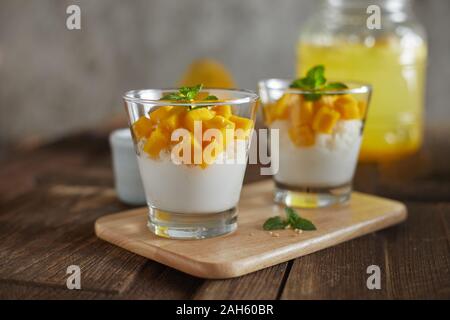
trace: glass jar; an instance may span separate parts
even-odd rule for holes
[[[321,0],[320,10],[307,21],[302,30],[297,49],[297,76],[303,76],[308,69],[315,65],[324,64],[329,79],[342,79],[360,81],[371,83],[373,87],[373,93],[370,112],[368,116],[359,160],[368,161],[380,161],[400,158],[415,153],[422,145],[425,74],[426,70],[427,48],[424,29],[415,18],[410,0]],[[380,14],[380,28],[370,28],[374,12],[368,9],[372,4],[378,7]]]

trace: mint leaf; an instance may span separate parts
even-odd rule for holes
[[[298,229],[306,231],[315,230],[316,230],[316,228],[314,224],[310,221],[306,219],[302,218],[297,214],[295,210],[289,207],[286,207],[285,210],[287,216],[288,224],[294,229]]]
[[[263,228],[265,230],[275,230],[284,229],[287,225],[286,221],[284,221],[278,216],[270,218],[264,223]]]
[[[200,84],[199,85],[192,87],[187,88],[188,90],[186,94],[185,94],[189,101],[190,100],[194,100],[195,98],[201,90],[203,86],[204,85]]]
[[[334,82],[326,84],[327,81],[325,77],[325,67],[322,65],[317,65],[310,69],[307,73],[306,77],[300,78],[295,80],[290,84],[290,88],[314,91],[318,93],[310,93],[304,94],[305,100],[310,101],[316,101],[320,99],[322,95],[321,90],[332,90],[347,89],[348,87],[343,83],[338,82]]]
[[[323,65],[319,65],[312,68],[307,72],[307,76],[306,77],[311,80],[308,80],[314,83],[314,89],[318,89],[326,83],[326,79],[324,76],[325,68]]]
[[[298,229],[306,231],[316,230],[315,225],[310,221],[299,216],[295,210],[289,207],[285,207],[285,211],[287,219],[283,219],[279,216],[272,217],[267,220],[266,221],[263,226],[263,230],[279,230],[284,228],[289,225],[293,229]]]
[[[198,84],[198,85],[191,87],[182,87],[176,92],[169,93],[163,96],[160,100],[179,101],[190,101],[188,102],[194,101],[199,93],[202,89],[203,88],[203,84]],[[208,100],[217,100],[219,99],[215,96],[210,95],[205,99]],[[191,111],[193,108],[192,106],[188,106]],[[201,107],[205,107],[207,106],[203,106]]]
[[[290,88],[307,89],[313,89],[314,87],[314,81],[312,81],[308,78],[305,77],[305,78],[296,79],[291,83]]]
[[[291,225],[293,229],[298,229],[306,231],[309,231],[316,230],[316,228],[314,224],[310,221],[306,219],[299,217],[298,218],[292,225],[291,223]]]
[[[348,89],[348,86],[343,83],[337,82],[332,82],[334,83],[329,83],[325,85],[324,89],[327,90],[333,90]]]
[[[287,207],[286,206],[285,211],[289,225],[290,223],[292,226],[299,217],[295,210],[289,207]]]
[[[321,95],[322,94],[304,94],[305,100],[310,101],[316,101],[320,99]]]
[[[159,100],[172,100],[177,101],[184,100],[183,96],[182,98],[178,93],[170,93],[165,95]]]

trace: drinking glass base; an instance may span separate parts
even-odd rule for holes
[[[220,236],[233,232],[237,227],[237,211],[236,207],[219,213],[194,214],[176,213],[165,211],[150,207],[147,226],[154,234],[165,238],[178,239],[202,239]]]
[[[351,196],[352,189],[351,184],[348,184],[336,187],[324,188],[294,187],[275,182],[274,199],[276,203],[291,207],[300,208],[321,208],[331,206],[331,205],[347,203]]]

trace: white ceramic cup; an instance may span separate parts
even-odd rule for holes
[[[118,197],[122,202],[132,205],[142,205],[146,204],[145,194],[139,172],[137,160],[131,135],[129,128],[115,130],[111,133],[109,138],[112,154],[112,160],[115,182],[115,186]]]

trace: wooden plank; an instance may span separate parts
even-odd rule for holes
[[[82,189],[86,191],[90,188],[94,190],[92,194],[63,194],[56,193],[54,188],[41,186],[41,190],[26,194],[2,206],[2,213],[0,217],[0,279],[14,281],[22,283],[26,282],[51,286],[65,287],[67,267],[72,264],[79,265],[81,269],[84,286],[87,290],[117,293],[127,288],[136,273],[146,260],[140,257],[110,246],[99,240],[93,235],[93,224],[96,218],[104,214],[104,210],[119,210],[124,207],[120,204],[113,206],[118,201],[112,199],[110,193],[100,188],[86,186]],[[98,209],[93,203],[103,205],[104,209]]]
[[[392,228],[344,243],[339,245],[295,260],[292,266],[281,296],[281,299],[368,299],[389,298],[389,294],[386,288],[386,278],[382,276],[381,280],[382,290],[369,290],[366,285],[367,277],[367,267],[371,265],[378,265],[383,273],[385,262],[383,240],[382,234],[398,227],[392,227]]]
[[[81,290],[70,290],[66,288],[35,284],[31,283],[24,283],[13,281],[0,281],[0,299],[3,300],[20,300],[24,299],[31,300],[42,300],[81,299],[85,300],[102,299],[111,299],[116,297],[108,293],[103,292],[86,290],[82,287]]]
[[[200,300],[209,299],[226,300],[230,299],[235,300],[272,300],[278,298],[279,289],[283,281],[287,269],[288,263],[286,262],[238,278],[222,280],[205,281],[195,294],[192,299]]]
[[[277,233],[278,237],[273,237],[261,228],[266,218],[279,214],[284,215],[283,208],[272,204],[272,184],[269,180],[258,183],[245,186],[240,204],[239,229],[229,236],[194,241],[177,240],[161,238],[150,233],[146,226],[146,208],[132,210],[100,218],[96,223],[96,234],[101,238],[125,249],[195,276],[212,279],[229,278],[236,277],[302,256],[386,227],[400,222],[406,218],[406,208],[400,203],[355,192],[348,206],[337,206],[323,209],[302,211],[302,215],[314,221],[318,230],[299,235],[291,230],[282,230]],[[266,190],[261,192],[261,186]],[[253,187],[258,191],[252,192]]]
[[[446,203],[431,204],[423,203],[408,203],[408,208],[410,213],[408,221],[397,228],[386,234],[387,263],[390,271],[388,285],[392,290],[391,296],[395,299],[422,299],[439,298],[450,299],[450,249],[443,216],[448,223],[450,212],[450,204]]]
[[[190,299],[196,290],[200,287],[204,280],[199,278],[193,277],[153,261],[147,261],[147,262],[142,269],[136,276],[135,280],[128,290],[121,295],[123,298],[130,299],[160,299],[164,300],[183,299]]]
[[[450,204],[440,204],[408,203],[409,217],[407,221],[401,225],[384,230],[370,236],[355,240],[327,250],[295,260],[282,295],[284,299],[362,299],[382,298],[405,299],[450,298],[450,280],[449,243],[442,217],[448,221],[450,213]],[[380,266],[382,274],[382,290],[368,290],[365,282],[367,278],[366,267],[372,264]]]

